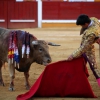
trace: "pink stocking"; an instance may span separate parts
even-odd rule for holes
[[[99,87],[100,85],[100,78],[98,78],[97,80]]]

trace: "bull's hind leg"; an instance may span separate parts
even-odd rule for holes
[[[2,76],[2,69],[3,63],[0,59],[0,85],[4,86],[4,84]]]
[[[8,63],[9,70],[10,78],[10,83],[9,90],[12,91],[14,90],[14,82],[15,74],[15,70],[14,65],[9,62]]]

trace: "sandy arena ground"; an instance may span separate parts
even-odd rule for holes
[[[38,29],[39,28],[30,29],[21,29],[27,31],[33,34],[39,39],[50,41],[62,45],[58,47],[50,46],[50,53],[52,58],[52,62],[55,62],[61,60],[67,59],[67,58],[80,44],[81,36],[79,35],[79,31],[80,27],[76,28],[75,27],[71,28],[72,27],[68,28],[44,28]],[[5,86],[0,86],[0,100],[16,100],[16,96],[24,93],[28,91],[26,89],[25,91],[24,82],[24,77],[23,73],[16,71],[15,84],[15,91],[12,92],[8,90],[10,77],[9,78],[9,74],[7,65],[7,63],[5,68],[2,68],[3,77],[5,84]],[[95,99],[87,98],[57,98],[55,97],[56,98],[49,97],[51,98],[35,98],[31,100],[100,100],[100,88],[97,84],[96,80],[92,73],[88,65],[89,74],[90,74],[89,78],[88,78],[93,90],[95,95],[99,97]],[[42,72],[44,70],[45,66],[34,63],[31,65],[30,76],[29,80],[31,85],[33,84]],[[96,44],[95,43],[96,49],[96,54],[97,62],[100,70],[100,65],[99,50],[99,46]]]

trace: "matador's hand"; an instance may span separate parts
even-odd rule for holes
[[[96,41],[96,43],[100,44],[100,36]]]
[[[67,60],[68,61],[70,61],[74,58],[72,57],[74,56],[70,55]]]

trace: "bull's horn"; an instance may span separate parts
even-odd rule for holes
[[[34,45],[38,45],[38,41],[32,41],[33,46]]]
[[[55,46],[61,46],[59,44],[51,43],[53,42],[48,42],[48,45]]]

